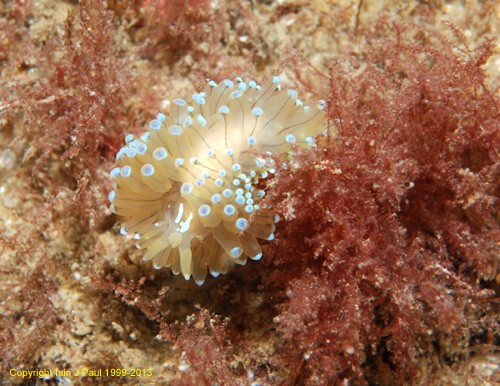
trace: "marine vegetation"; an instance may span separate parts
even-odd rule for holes
[[[360,2],[155,0],[57,2],[5,0],[0,11],[0,383],[13,383],[8,370],[150,369],[151,377],[44,378],[45,383],[216,385],[422,385],[498,383],[500,260],[500,113],[498,45],[486,36],[500,27],[497,1],[467,1],[467,18],[447,9],[464,5],[460,1]],[[224,130],[239,116],[246,131],[238,142],[235,132]],[[382,3],[389,11],[363,12]],[[165,112],[155,118],[144,135],[144,125],[159,111]],[[273,107],[255,103],[264,94]],[[251,129],[269,124],[268,134]],[[462,25],[439,24],[446,17]],[[289,132],[279,133],[277,118]],[[37,381],[17,378],[19,385]],[[296,117],[302,128],[290,128]],[[229,271],[230,264],[248,262]],[[273,81],[278,74],[282,90]],[[214,136],[205,132],[213,124]]]

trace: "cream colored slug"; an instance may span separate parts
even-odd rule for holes
[[[193,106],[182,99],[174,99],[168,116],[161,114],[149,123],[149,129],[140,139],[128,134],[125,145],[117,154],[117,167],[110,172],[115,188],[109,195],[112,213],[125,217],[122,233],[133,233],[137,241],[137,247],[145,250],[144,260],[152,260],[155,268],[170,267],[174,274],[181,273],[188,281],[191,275],[199,286],[203,283],[208,269],[214,277],[226,272],[232,264],[246,264],[247,257],[258,261],[263,255],[258,239],[272,240],[278,216],[269,208],[259,207],[266,192],[258,188],[259,181],[275,173],[274,160],[269,156],[285,153],[290,150],[290,143],[306,146],[314,145],[313,137],[324,131],[325,115],[321,106],[304,107],[294,90],[282,91],[278,76],[259,87],[253,79],[247,82],[240,78],[216,83],[210,80],[204,92],[193,95]]]

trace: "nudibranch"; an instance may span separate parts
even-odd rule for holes
[[[295,90],[282,91],[278,76],[259,86],[254,80],[246,81],[239,77],[232,81],[227,79],[219,83],[209,81],[204,92],[192,96],[192,105],[179,98],[173,100],[168,115],[160,114],[150,122],[148,131],[140,137],[130,134],[125,137],[126,145],[116,154],[117,166],[110,174],[115,186],[109,195],[111,212],[126,218],[120,233],[135,236],[137,248],[145,250],[143,261],[152,260],[155,268],[170,267],[174,274],[182,273],[187,281],[192,276],[198,285],[203,284],[208,270],[215,278],[234,264],[244,265],[248,259],[259,260],[263,255],[258,239],[271,241],[274,237],[275,224],[280,218],[271,209],[260,205],[266,193],[261,181],[272,177],[276,170],[275,156],[290,153],[292,143],[298,146],[314,146],[314,137],[324,131],[324,101],[316,106],[303,106]]]

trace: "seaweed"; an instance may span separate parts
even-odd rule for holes
[[[20,262],[19,266],[5,265],[0,268],[0,274],[2,278],[2,299],[0,325],[0,373],[5,373],[12,368],[21,367],[29,368],[33,367],[41,353],[40,349],[55,339],[49,333],[62,322],[57,310],[50,298],[57,293],[57,285],[47,272],[54,268],[46,265],[51,263],[45,259],[47,252],[31,242],[21,242],[13,238],[0,234],[1,254],[10,253]],[[10,302],[4,302],[12,298]]]
[[[227,325],[230,320],[224,320],[219,316],[210,314],[208,310],[204,309],[197,305],[199,312],[188,317],[185,323],[180,330],[175,345],[175,349],[180,354],[181,359],[184,363],[183,367],[185,370],[181,372],[181,377],[176,381],[176,385],[238,385],[247,384],[247,382],[241,382],[236,379],[231,368],[232,356],[234,352],[231,348],[231,343],[227,339]],[[189,371],[191,366],[194,371]]]
[[[411,36],[405,24],[389,23],[382,19],[374,27],[373,36],[388,36],[369,40],[371,57],[361,69],[353,58],[340,58],[330,66],[327,82],[329,87],[328,110],[330,133],[315,150],[299,153],[294,165],[278,173],[268,203],[282,212],[285,221],[268,253],[273,255],[273,270],[265,280],[270,291],[280,289],[286,298],[275,321],[286,342],[284,349],[290,366],[297,370],[290,373],[289,384],[339,384],[346,380],[367,383],[402,384],[416,382],[416,362],[425,343],[454,338],[456,346],[468,350],[467,327],[482,321],[487,331],[495,328],[482,317],[494,314],[495,294],[480,284],[495,278],[499,255],[500,232],[497,214],[499,208],[500,134],[498,127],[499,112],[496,91],[487,87],[482,66],[493,52],[490,40],[471,50],[457,29],[451,26],[458,43],[452,43],[436,33],[419,29]],[[384,379],[383,372],[369,370],[382,364],[393,373]]]
[[[59,36],[51,36],[41,44],[25,32],[25,25],[21,23],[10,24],[4,40],[9,43],[5,48],[13,51],[3,65],[11,74],[18,68],[27,72],[25,84],[7,85],[9,106],[12,113],[24,116],[26,131],[21,135],[16,137],[10,147],[26,142],[30,144],[24,151],[23,162],[34,161],[32,171],[35,183],[56,195],[63,189],[71,193],[74,211],[83,215],[85,220],[92,226],[103,220],[102,212],[96,209],[107,188],[103,183],[92,186],[91,180],[99,180],[98,165],[110,160],[117,150],[123,128],[129,125],[130,114],[127,109],[130,92],[137,84],[137,79],[129,67],[128,59],[119,57],[111,37],[113,25],[113,13],[107,9],[101,1],[84,1],[80,6],[78,16],[68,15]],[[19,35],[23,37],[14,48]]]
[[[72,369],[87,362],[89,369],[121,367],[119,351],[125,347],[144,358],[163,361],[150,364],[161,371],[145,381],[154,384],[167,380],[181,385],[212,384],[324,385],[329,384],[420,384],[432,380],[442,382],[442,367],[457,370],[464,381],[486,376],[474,374],[475,360],[498,351],[500,157],[498,80],[486,71],[496,50],[492,39],[474,45],[453,23],[431,28],[439,3],[417,5],[416,24],[397,22],[401,16],[384,17],[368,25],[364,13],[351,7],[340,9],[334,33],[347,34],[349,20],[356,25],[336,52],[322,52],[312,66],[299,51],[292,52],[264,34],[263,21],[286,24],[282,18],[319,9],[307,5],[229,2],[218,10],[208,1],[87,1],[73,7],[65,22],[38,37],[30,26],[37,3],[7,1],[0,12],[0,136],[8,155],[25,163],[2,162],[2,182],[7,190],[23,185],[11,212],[4,201],[0,243],[1,269],[0,368],[34,368],[51,365]],[[281,214],[274,240],[264,245],[264,258],[193,289],[182,280],[140,264],[131,242],[123,242],[116,219],[107,208],[106,194],[112,189],[107,174],[126,133],[135,132],[160,108],[162,98],[174,96],[169,82],[178,87],[242,75],[268,78],[275,71],[301,83],[302,89],[326,99],[329,132],[317,139],[317,147],[306,151],[296,149],[297,156],[265,183],[267,203]],[[55,301],[62,286],[85,299],[96,321],[88,336],[76,336],[66,327],[75,321]],[[79,357],[49,355],[49,347],[82,341]],[[117,265],[105,264],[114,258],[125,260],[122,273]],[[113,256],[103,255],[110,243],[115,247]],[[261,9],[276,10],[272,15],[257,14]],[[492,370],[490,382],[499,378],[499,370]],[[99,270],[90,260],[98,254]],[[374,5],[360,1],[363,11]],[[132,379],[105,380],[121,384]],[[1,381],[12,380],[3,371]]]

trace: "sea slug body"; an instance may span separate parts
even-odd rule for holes
[[[193,105],[179,98],[173,100],[168,116],[160,114],[150,122],[148,132],[138,138],[130,134],[125,137],[126,145],[116,154],[117,166],[110,173],[115,188],[109,195],[111,212],[126,218],[120,233],[134,234],[138,248],[145,249],[144,260],[152,260],[155,268],[170,267],[174,274],[182,273],[187,281],[192,276],[198,285],[203,284],[208,269],[214,277],[226,272],[233,263],[244,265],[248,258],[255,260],[262,258],[262,252],[258,239],[270,240],[274,239],[275,223],[280,218],[269,208],[259,207],[266,192],[259,188],[263,179],[270,178],[276,170],[275,161],[269,156],[289,153],[291,144],[302,146],[313,146],[315,136],[323,132],[325,115],[322,106],[303,106],[294,90],[282,91],[277,76],[260,86],[253,80],[248,81],[238,78],[217,83],[210,81],[204,92],[193,95]]]

